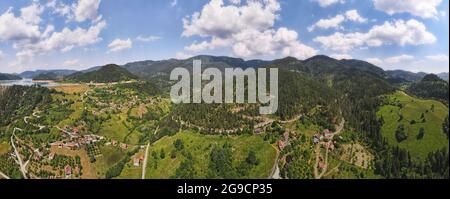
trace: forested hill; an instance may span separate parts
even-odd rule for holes
[[[81,72],[75,73],[66,77],[65,79],[70,81],[83,82],[107,83],[114,82],[126,81],[131,80],[139,78],[125,69],[120,67],[120,66],[112,64],[110,64],[100,68],[100,69],[95,71],[84,73]]]
[[[0,74],[0,80],[18,80],[22,79],[22,78],[16,75],[1,73]]]
[[[432,74],[429,74],[424,77],[420,82],[417,82],[412,84],[407,88],[407,92],[408,92],[419,97],[432,99],[436,99],[444,102],[448,105],[449,97],[449,84],[448,82],[441,79],[436,75]]]

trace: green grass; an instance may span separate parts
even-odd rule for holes
[[[97,174],[100,178],[104,178],[104,175],[107,170],[122,159],[125,155],[126,152],[122,151],[119,147],[107,146],[99,146],[102,156],[96,158],[96,162],[94,163],[94,167],[97,172]]]
[[[5,143],[0,143],[0,155],[2,155],[6,153],[10,150],[10,145],[8,143],[4,142]]]
[[[435,151],[449,145],[448,140],[442,129],[442,124],[449,111],[447,107],[440,102],[433,100],[423,100],[409,96],[403,92],[399,91],[387,97],[392,102],[396,101],[399,102],[404,106],[400,110],[400,106],[388,105],[382,106],[377,113],[378,117],[383,117],[384,123],[381,130],[382,134],[387,140],[390,145],[397,146],[401,148],[406,149],[410,152],[412,157],[417,160],[424,160],[429,152]],[[402,142],[398,143],[395,137],[395,131],[400,124],[404,125],[408,138]],[[423,139],[419,140],[416,137],[421,127],[425,128],[425,135]],[[426,122],[422,123],[421,115],[423,112],[425,116]],[[411,120],[415,120],[417,124],[410,124]],[[403,120],[399,121],[400,117],[400,114],[404,116]],[[434,111],[431,111],[431,106],[434,105]]]
[[[98,134],[102,136],[104,136],[108,138],[114,139],[118,141],[123,142],[125,137],[128,133],[128,129],[126,127],[123,123],[121,119],[115,115],[112,115],[111,119],[103,123],[101,128]]]
[[[171,137],[165,137],[155,143],[151,148],[149,152],[149,158],[147,167],[146,178],[155,179],[165,179],[173,177],[178,166],[186,158],[178,151],[176,159],[171,159],[170,152],[174,149],[173,142],[178,139],[183,140],[185,149],[191,153],[195,162],[196,178],[207,178],[208,168],[210,157],[210,153],[214,145],[215,146],[221,146],[227,141],[233,146],[233,156],[234,160],[233,165],[237,165],[246,158],[249,151],[251,150],[255,151],[257,157],[261,163],[249,172],[248,178],[254,178],[258,179],[267,178],[272,168],[276,154],[275,149],[268,143],[263,141],[262,137],[249,135],[243,136],[235,136],[231,137],[221,136],[203,135],[186,131],[184,131]],[[158,158],[156,161],[151,155],[152,151],[155,151],[158,155],[163,148],[167,156],[163,159]],[[156,170],[154,166],[156,162],[157,164]]]

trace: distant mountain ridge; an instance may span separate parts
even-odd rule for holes
[[[412,84],[407,88],[407,92],[420,97],[430,99],[437,99],[448,103],[449,99],[449,84],[447,81],[443,80],[438,76],[434,74],[429,74],[425,76],[424,76],[422,80],[418,82],[416,82]]]
[[[22,79],[21,77],[17,75],[11,74],[0,73],[0,80],[18,80]]]
[[[78,72],[70,75],[65,78],[65,80],[89,83],[89,82],[102,83],[108,83],[113,82],[126,81],[136,79],[138,79],[138,77],[134,75],[127,70],[117,65],[113,64],[108,64],[95,71],[83,73],[82,72]]]
[[[73,70],[62,69],[59,69],[55,70],[45,70],[27,71],[23,72],[18,75],[23,78],[32,79],[38,76],[38,75],[52,73],[56,74],[58,76],[67,76],[79,71]]]

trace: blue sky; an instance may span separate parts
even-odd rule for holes
[[[222,55],[238,57],[246,59],[270,59],[292,56],[303,59],[319,54],[323,54],[338,58],[351,58],[365,60],[387,69],[402,69],[411,71],[442,72],[449,72],[449,3],[444,0],[253,0],[67,0],[1,0],[0,5],[0,72],[13,73],[38,69],[82,69],[109,63],[122,64],[133,61],[177,58],[181,59],[200,54]]]

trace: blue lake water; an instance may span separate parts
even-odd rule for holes
[[[53,82],[33,82],[32,79],[24,79],[20,80],[0,80],[0,85],[5,86],[11,86],[16,85],[29,86],[38,85],[46,87],[50,87],[57,86],[61,85],[61,84]]]

